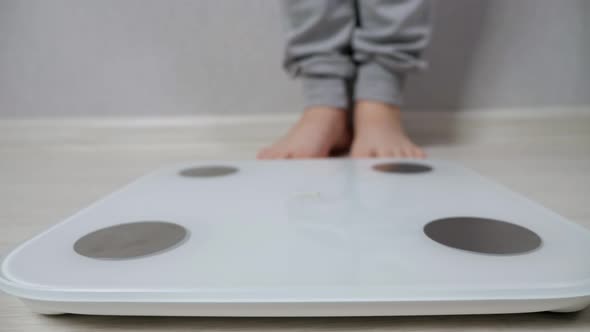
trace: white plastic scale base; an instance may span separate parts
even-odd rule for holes
[[[359,316],[509,313],[543,311],[577,311],[590,304],[590,232],[534,203],[463,168],[441,161],[343,160],[201,162],[171,167],[146,176],[24,243],[5,257],[1,266],[0,289],[24,300],[35,311],[47,314],[68,313],[114,315],[229,316]]]

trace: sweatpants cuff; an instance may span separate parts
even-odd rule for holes
[[[305,101],[305,107],[322,106],[332,107],[345,110],[350,107],[350,99],[346,80],[342,78],[322,77],[315,76],[311,77],[302,77],[303,90]]]
[[[363,100],[382,102],[394,106],[401,106],[403,102],[402,89],[403,83],[405,76],[403,73],[396,73],[387,70],[378,63],[371,62],[359,65],[357,72],[357,76],[354,89],[355,93],[354,98],[356,101]]]

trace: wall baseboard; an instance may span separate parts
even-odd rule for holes
[[[203,127],[231,125],[283,125],[293,123],[298,117],[300,113],[264,113],[244,115],[239,114],[168,116],[143,116],[131,117],[127,116],[81,117],[8,117],[0,118],[0,127],[37,126],[82,127]],[[408,111],[404,113],[405,119],[410,122],[417,122],[436,119],[471,120],[516,119],[531,119],[529,120],[548,118],[577,117],[585,118],[590,117],[590,105],[586,106],[565,106],[522,108],[474,109],[463,111],[439,111],[434,110]]]

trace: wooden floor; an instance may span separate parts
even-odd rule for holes
[[[276,116],[261,115],[249,117],[213,117],[149,119],[110,118],[106,119],[0,119],[0,252],[6,252],[12,247],[146,172],[171,163],[203,159],[252,159],[257,150],[280,135],[294,119],[296,115]],[[409,114],[407,121],[413,137],[425,147],[431,158],[454,160],[525,195],[570,219],[590,228],[590,108],[573,109],[514,110],[465,113],[431,113]],[[69,315],[50,317],[33,314],[16,299],[2,293],[0,297],[0,331],[223,331],[227,330],[270,331],[276,330],[379,331],[590,331],[590,309],[577,314],[558,314],[544,313],[509,315],[422,317],[271,319],[99,317]]]

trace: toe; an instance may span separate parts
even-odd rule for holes
[[[321,158],[328,157],[329,155],[329,149],[323,149],[313,148],[307,147],[307,148],[299,150],[299,151],[295,153],[296,158],[304,159]]]
[[[276,149],[273,149],[269,152],[267,160],[268,159],[282,159],[286,156],[286,152],[284,150],[275,148]]]
[[[307,154],[303,151],[297,151],[293,153],[292,156],[293,159],[304,159],[308,158]]]
[[[350,152],[350,157],[355,158],[367,158],[369,157],[369,153],[365,150],[355,149]]]
[[[426,157],[426,155],[423,150],[417,147],[414,147],[412,150],[412,157],[420,159],[422,159]]]
[[[388,150],[380,154],[379,157],[386,157],[393,158],[398,157],[398,155],[395,150],[391,149],[393,150]]]
[[[271,154],[271,149],[269,148],[265,148],[261,150],[260,150],[257,155],[256,158],[259,159],[269,159],[269,158]]]
[[[412,147],[408,147],[404,149],[406,157],[409,158],[419,158],[418,150],[416,148]]]
[[[377,155],[377,157],[382,157],[399,158],[403,158],[404,156],[401,149],[394,147],[389,147],[391,148],[381,149]]]
[[[374,149],[369,149],[367,157],[370,158],[377,158],[378,156],[378,154],[376,150]]]
[[[278,151],[275,155],[275,159],[289,159],[289,156],[293,154],[289,150],[285,149],[287,150],[282,150]]]
[[[355,158],[367,158],[371,157],[371,150],[368,148],[364,147],[360,145],[353,145],[353,146],[350,152],[350,157]]]
[[[395,150],[390,148],[384,148],[386,149],[382,149],[378,150],[375,156],[375,157],[382,158],[392,157],[396,157],[397,155]]]
[[[410,157],[410,155],[406,149],[402,148],[398,148],[394,151],[396,151],[396,157],[402,158],[406,158]]]
[[[311,150],[307,147],[301,147],[296,149],[295,149],[292,154],[294,159],[306,159],[313,158],[314,156],[314,154],[312,150]]]

